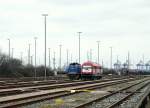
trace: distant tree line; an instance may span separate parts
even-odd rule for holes
[[[34,77],[35,73],[35,67],[32,65],[26,64],[28,65],[23,65],[22,61],[18,59],[14,58],[8,58],[10,57],[5,54],[0,53],[0,77],[13,77],[11,78],[16,77]],[[45,70],[44,66],[40,65],[42,66],[37,66],[36,69],[36,75],[37,77],[41,77],[44,76],[44,68]],[[54,75],[53,71],[51,69],[47,68],[47,76],[51,76]]]

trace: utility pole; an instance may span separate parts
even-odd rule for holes
[[[45,21],[45,58],[44,56],[45,60],[45,78],[44,78],[46,81],[46,75],[47,77],[46,73],[47,75],[46,70],[46,16],[47,18],[48,14],[42,14],[43,17],[44,15]]]
[[[37,75],[36,70],[36,43],[37,37],[34,37],[35,41],[35,66],[34,70],[35,74],[34,72],[35,76],[34,74],[35,79]]]
[[[80,34],[83,32],[77,32],[79,35],[79,65],[80,63]]]
[[[98,45],[98,65],[99,63],[99,45],[100,41],[97,41]]]
[[[49,69],[51,69],[51,61],[50,54],[51,54],[50,51],[50,47],[49,49]]]

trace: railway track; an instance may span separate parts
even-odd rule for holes
[[[0,78],[0,82],[6,82],[10,83],[8,82],[12,83],[13,81],[13,83],[18,82],[23,82],[36,81],[41,81],[45,80],[45,77],[35,77],[37,78],[33,77],[23,77],[19,78]],[[47,76],[46,80],[62,80],[67,79],[69,78],[65,75],[58,75],[56,76]]]
[[[113,79],[107,79],[92,81],[77,81],[69,82],[71,81],[54,82],[50,83],[52,82],[47,82],[43,84],[42,81],[40,84],[36,84],[32,86],[30,85],[32,85],[31,83],[28,87],[27,84],[25,87],[21,87],[25,84],[21,85],[18,86],[17,84],[13,89],[12,86],[6,86],[6,88],[0,89],[0,95],[1,97],[4,96],[19,94],[26,93],[35,92],[41,90],[46,90],[58,88],[68,87],[85,84],[91,84],[100,82],[104,82],[114,80],[119,80],[122,78],[115,78]],[[5,87],[4,85],[3,87]]]
[[[150,79],[149,81],[145,81],[141,83],[137,83],[130,86],[126,87],[122,89],[106,95],[104,96],[91,101],[77,106],[78,107],[73,107],[76,108],[139,108],[134,106],[135,104],[135,101],[133,106],[132,104],[131,106],[132,101],[131,103],[131,100],[136,100],[134,99],[129,99],[134,97],[131,96],[135,95],[136,96],[137,94],[141,94],[141,93],[140,89],[141,90],[148,86],[148,85],[150,86]],[[140,101],[140,97],[139,99],[138,97],[139,100],[137,101],[136,102]],[[150,87],[149,87],[147,89],[148,91]]]
[[[14,83],[14,82],[9,83],[11,82],[7,83],[8,82],[1,82],[0,85],[0,89],[16,88],[21,87],[26,87],[35,86],[44,85],[55,84],[60,83],[58,84],[62,83],[77,82],[82,82],[79,80],[72,80],[74,81],[68,80],[48,80],[44,81],[30,81],[26,82],[22,81],[24,82],[19,82],[19,81]],[[109,78],[105,79],[101,79],[105,81],[106,79],[106,81],[109,80],[118,79],[122,79],[120,78],[114,78],[108,79]],[[121,78],[125,78],[127,77],[123,77]]]
[[[140,83],[144,81],[143,79],[143,81],[139,80],[135,80],[137,81],[124,82],[112,85],[105,86],[101,87],[95,87],[95,89],[89,89],[84,91],[83,89],[84,92],[81,92],[74,94],[66,96],[58,97],[60,98],[50,99],[46,101],[36,103],[29,105],[28,105],[22,108],[43,108],[44,107],[48,108],[46,107],[55,108],[74,108],[85,103],[87,103],[96,99],[100,97],[102,97],[115,91],[120,90],[120,88],[128,87],[137,83]],[[57,102],[58,99],[58,104]],[[113,86],[113,90],[112,88]],[[94,106],[93,108],[95,108]],[[97,108],[99,108],[98,106]]]
[[[68,87],[60,89],[48,90],[46,90],[38,92],[25,94],[13,96],[8,96],[0,98],[0,108],[10,108],[20,106],[22,105],[31,103],[47,99],[52,99],[58,97],[70,95],[74,94],[76,93],[70,93],[70,90],[74,89],[75,90],[87,89],[90,90],[98,88],[100,88],[108,86],[115,84],[126,82],[130,80],[134,80],[133,77],[132,79],[128,79],[118,80],[112,81],[102,82],[91,84],[73,87]],[[78,93],[83,91],[77,91],[79,92],[75,92]]]
[[[59,82],[59,84],[63,83],[76,82],[80,82],[78,81],[73,81],[67,80],[61,81],[57,80],[59,81],[55,80],[48,80],[46,81],[37,81],[27,82],[23,82],[11,83],[7,83],[1,84],[0,89],[6,89],[13,88],[26,87],[36,86],[45,85],[54,84],[58,84]]]
[[[140,87],[135,89],[134,92],[132,92],[127,96],[123,98],[118,102],[115,103],[117,104],[112,105],[112,107],[110,108],[140,108],[140,106],[141,102],[139,101],[143,100],[142,97],[144,96],[148,96],[148,95],[150,92],[150,84],[146,84]]]

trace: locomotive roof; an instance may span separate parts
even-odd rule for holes
[[[73,62],[75,63],[70,63],[70,65],[81,65],[79,63]]]
[[[100,67],[102,66],[98,64],[91,61],[86,61],[88,62],[84,62],[82,65],[82,66],[87,65],[98,67]]]

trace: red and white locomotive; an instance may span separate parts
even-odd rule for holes
[[[82,64],[81,76],[81,79],[94,79],[92,80],[96,79],[100,79],[102,76],[102,66],[99,65],[99,64],[89,61],[85,62]]]

